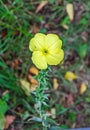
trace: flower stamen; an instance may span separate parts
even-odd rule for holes
[[[44,49],[43,52],[44,55],[47,55],[48,54],[48,50],[46,49]]]

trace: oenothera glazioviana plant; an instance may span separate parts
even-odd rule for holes
[[[47,130],[48,125],[47,120],[47,115],[43,109],[44,108],[43,106],[47,105],[46,101],[48,100],[48,95],[44,92],[48,89],[47,82],[48,72],[50,67],[48,66],[55,65],[59,64],[63,59],[64,57],[64,52],[62,48],[62,42],[60,38],[55,34],[48,34],[46,35],[41,33],[37,33],[30,41],[29,48],[32,53],[32,57],[31,58],[34,65],[40,70],[38,76],[37,75],[38,82],[38,86],[34,92],[36,104],[35,105],[36,111],[39,115],[43,126],[43,130]]]

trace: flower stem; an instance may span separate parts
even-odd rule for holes
[[[36,106],[36,110],[40,117],[42,122],[43,130],[47,130],[48,125],[47,124],[47,115],[44,110],[44,107],[47,106],[46,100],[47,102],[48,98],[48,95],[44,92],[48,89],[47,84],[47,82],[48,70],[41,70],[39,73],[37,79],[38,77],[38,84],[39,84],[36,90],[35,95]]]

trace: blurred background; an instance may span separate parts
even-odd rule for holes
[[[34,91],[38,85],[38,81],[32,77],[38,74],[38,70],[33,64],[31,60],[31,53],[29,49],[29,42],[32,37],[38,32],[46,34],[50,33],[54,33],[58,35],[62,39],[63,43],[63,48],[65,53],[65,57],[63,62],[57,66],[52,66],[52,71],[49,76],[48,85],[49,89],[47,92],[49,95],[49,99],[48,106],[49,107],[45,108],[46,113],[52,114],[50,121],[50,125],[57,125],[63,128],[89,127],[90,127],[90,0],[74,0],[76,1],[71,0],[0,0],[0,126],[1,130],[5,129],[10,130],[13,128],[13,130],[42,130],[41,124],[36,122],[30,121],[30,119],[36,115],[34,106],[35,104],[34,98],[30,92]]]

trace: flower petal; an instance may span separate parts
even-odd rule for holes
[[[59,53],[53,54],[55,53],[51,54],[48,54],[46,57],[47,63],[50,65],[56,65],[60,63],[63,59],[64,57],[64,53],[62,49],[61,49]]]
[[[62,43],[62,42],[56,34],[48,34],[47,36],[46,34],[45,42],[46,40],[45,44],[48,44],[48,49],[49,47],[52,48],[56,48],[54,47],[59,46],[61,49]]]
[[[30,41],[29,48],[31,51],[39,51],[41,48],[42,50],[42,48],[44,45],[46,35],[45,34],[37,33],[34,38],[33,37]]]
[[[61,51],[61,47],[60,44],[56,44],[50,47],[49,46],[49,50],[48,48],[50,54],[56,54],[60,52]]]
[[[36,68],[42,69],[46,69],[48,67],[47,64],[45,57],[41,51],[35,51],[34,53],[33,51],[32,58],[33,63],[38,67]]]

